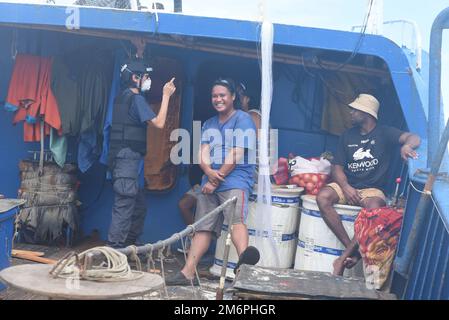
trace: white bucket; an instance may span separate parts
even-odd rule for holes
[[[345,247],[328,227],[322,218],[314,196],[301,196],[302,202],[301,224],[299,230],[298,241],[294,269],[313,271],[329,272],[333,272],[333,262],[344,252]],[[362,208],[354,206],[336,204],[334,207],[340,216],[344,227],[350,238],[354,236],[354,222],[358,214]]]
[[[299,209],[300,195],[304,189],[299,187],[294,189],[278,188],[272,190],[272,197],[271,220],[273,241],[267,236],[256,241],[255,233],[258,226],[257,221],[257,194],[251,195],[249,201],[249,209],[247,223],[249,238],[249,244],[258,248],[261,257],[258,266],[268,267],[291,268],[293,264],[296,249],[297,239],[296,232],[297,234],[299,219]],[[223,224],[221,235],[217,241],[214,263],[210,270],[212,274],[220,276],[223,263],[223,257],[228,226]],[[226,274],[228,278],[234,278],[234,269],[238,261],[237,251],[231,242]],[[277,260],[273,250],[273,244],[277,251],[280,265],[276,265]],[[265,230],[264,233],[269,233]]]

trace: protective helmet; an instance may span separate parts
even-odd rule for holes
[[[153,70],[151,67],[141,60],[131,60],[126,62],[122,65],[121,70],[121,74],[122,76],[127,75],[128,77],[133,74],[141,75],[147,73],[151,72]]]

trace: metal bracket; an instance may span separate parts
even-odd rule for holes
[[[53,276],[53,278],[57,278],[65,267],[68,264],[72,257],[75,257],[76,261],[76,264],[80,270],[82,270],[77,253],[74,251],[70,251],[72,252],[69,252],[60,259],[49,272],[49,274]]]

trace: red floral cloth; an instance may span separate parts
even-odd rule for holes
[[[401,211],[388,207],[373,209],[362,209],[357,218],[354,225],[355,236],[358,242],[361,255],[363,260],[363,264],[366,282],[371,288],[380,289],[382,288],[389,276],[397,245],[403,217]]]

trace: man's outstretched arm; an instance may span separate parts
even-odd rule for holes
[[[406,132],[401,135],[399,139],[399,143],[402,145],[401,150],[401,156],[403,160],[407,160],[408,158],[417,159],[418,155],[415,150],[417,148],[420,146],[421,140],[419,136],[408,132]]]

